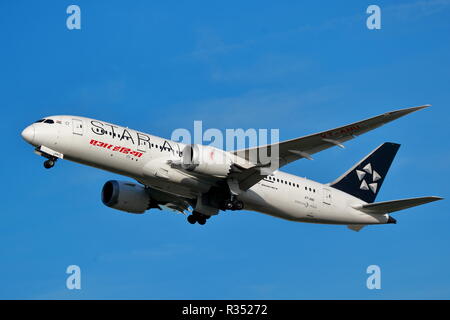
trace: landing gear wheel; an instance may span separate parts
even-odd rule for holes
[[[230,199],[225,201],[224,204],[224,210],[233,210],[231,211],[241,210],[245,207],[244,206],[243,202],[234,198],[235,199]]]
[[[192,215],[190,215],[187,217],[187,221],[191,224],[195,224],[197,222],[196,218]]]
[[[224,204],[225,210],[233,210],[234,206],[233,201],[231,200],[226,200]]]
[[[192,224],[199,223],[200,225],[204,225],[206,222],[210,217],[210,216],[194,211],[192,214],[187,217],[188,222]]]
[[[55,161],[50,159],[48,161],[47,159],[44,163],[44,166],[46,169],[50,169],[51,168],[55,165]]]
[[[234,210],[242,210],[244,206],[243,202],[239,200],[236,200],[234,203]]]

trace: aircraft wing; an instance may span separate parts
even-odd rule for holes
[[[185,211],[189,211],[190,204],[188,199],[165,192],[151,187],[146,185],[144,181],[138,181],[138,182],[143,184],[147,186],[150,197],[154,202],[151,208],[157,208],[161,210],[164,208],[179,212],[185,214]]]
[[[429,105],[424,105],[389,112],[364,120],[329,130],[285,141],[270,145],[238,150],[232,153],[255,164],[253,167],[241,170],[236,170],[229,175],[238,182],[240,190],[246,190],[277,169],[298,159],[305,158],[312,160],[312,155],[316,153],[334,146],[345,147],[341,144],[362,134],[370,131],[408,114],[424,108],[429,107]],[[270,163],[263,163],[263,159],[272,157],[270,152],[279,153],[276,158],[278,162],[275,166]]]

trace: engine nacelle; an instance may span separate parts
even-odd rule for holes
[[[184,170],[196,172],[203,174],[221,177],[227,176],[233,163],[231,155],[227,152],[210,146],[206,146],[195,144],[191,145],[187,145],[183,150],[182,161],[181,165]]]
[[[106,182],[102,189],[102,202],[108,207],[131,213],[139,214],[143,213],[151,207],[152,202],[149,194],[143,186],[131,182],[111,180]]]

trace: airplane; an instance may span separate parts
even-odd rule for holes
[[[232,151],[225,151],[208,145],[180,143],[121,126],[98,120],[79,116],[63,115],[45,117],[26,127],[21,134],[24,140],[35,147],[35,153],[45,158],[44,167],[48,169],[53,167],[58,160],[64,159],[122,175],[134,181],[107,180],[101,191],[102,202],[108,207],[130,213],[141,214],[150,209],[168,209],[185,214],[189,223],[204,225],[208,219],[221,211],[250,210],[291,221],[323,224],[344,225],[357,232],[367,225],[396,224],[390,213],[443,199],[433,196],[374,202],[400,145],[392,142],[383,143],[334,181],[324,184],[278,170],[283,166],[300,159],[312,160],[312,155],[329,148],[337,146],[343,148],[343,143],[394,120],[430,106],[424,105],[389,112],[364,120],[321,132],[281,142]],[[272,154],[275,164],[268,163],[260,154]]]

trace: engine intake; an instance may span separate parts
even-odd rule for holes
[[[146,189],[142,186],[131,182],[111,180],[104,184],[101,195],[102,201],[106,206],[122,211],[138,214],[142,214],[151,207],[152,201]]]

